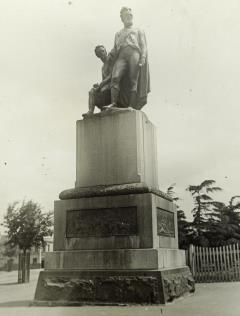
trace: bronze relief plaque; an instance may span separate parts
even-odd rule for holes
[[[174,217],[174,213],[170,211],[165,210],[160,208],[157,208],[157,232],[159,236],[175,237],[175,232]]]
[[[67,211],[67,215],[66,238],[92,237],[122,236],[137,235],[137,207],[133,206],[133,207],[104,208],[98,209],[92,209],[70,210]]]

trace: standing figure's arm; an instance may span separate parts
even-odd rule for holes
[[[144,65],[146,60],[147,54],[147,48],[146,37],[144,31],[140,30],[139,31],[139,44],[141,51],[141,53],[139,65],[140,67]]]
[[[114,41],[114,45],[113,49],[109,52],[108,57],[109,55],[109,59],[111,62],[115,61],[115,60],[117,56],[117,43],[116,45],[117,39],[117,35],[116,33]]]

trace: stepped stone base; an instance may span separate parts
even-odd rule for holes
[[[76,142],[77,146],[76,161],[76,178],[75,187],[60,193],[60,200],[55,201],[54,214],[54,251],[45,256],[45,270],[40,273],[35,295],[34,305],[85,305],[142,304],[163,304],[194,290],[194,281],[189,269],[186,265],[184,251],[178,249],[177,210],[170,197],[158,189],[156,129],[142,111],[128,110],[113,112],[106,111],[77,122]]]
[[[102,304],[120,304],[124,303],[149,304],[164,304],[171,301],[175,298],[179,297],[186,293],[195,292],[194,281],[188,267],[180,268],[144,271],[138,270],[124,270],[103,271],[99,270],[95,271],[88,270],[46,270],[41,272],[39,278],[35,295],[34,305],[67,305],[78,305],[91,304],[95,305]]]
[[[45,254],[45,268],[48,270],[64,269],[95,270],[114,270],[143,269],[150,270],[162,268],[173,268],[185,266],[185,251],[177,249],[167,249],[125,249],[103,250],[92,250],[70,251],[56,251]]]
[[[88,250],[117,249],[132,249],[169,248],[178,249],[177,214],[174,204],[165,198],[153,193],[134,194],[92,197],[55,201],[54,214],[54,251]]]

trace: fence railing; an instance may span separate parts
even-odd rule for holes
[[[187,260],[192,272],[196,282],[221,282],[236,281],[240,281],[240,253],[239,244],[234,244],[218,247],[198,247],[191,245],[187,254]]]

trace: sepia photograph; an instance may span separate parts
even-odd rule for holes
[[[240,2],[236,0],[124,0],[20,0],[0,1],[0,145],[0,311],[0,315],[105,316],[155,315],[178,316],[239,316],[240,274],[240,128],[239,122],[240,78]]]

